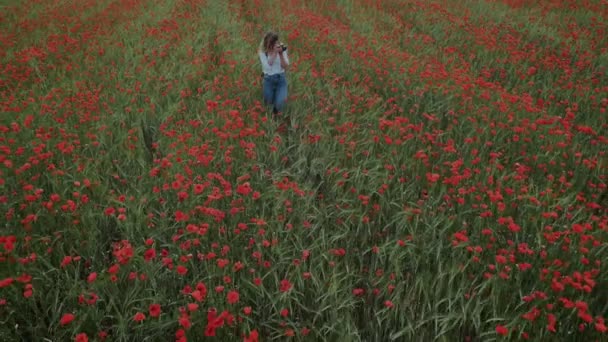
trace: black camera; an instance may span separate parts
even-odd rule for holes
[[[287,46],[283,44],[280,44],[280,46],[282,50],[282,52],[288,51],[287,50]]]

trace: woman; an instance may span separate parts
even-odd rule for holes
[[[279,41],[278,33],[268,32],[262,41],[258,50],[259,57],[262,65],[263,77],[263,94],[265,105],[273,105],[273,115],[282,112],[287,96],[287,81],[285,76],[285,72],[289,65],[289,60],[286,47]]]

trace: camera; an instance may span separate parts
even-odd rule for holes
[[[282,51],[283,52],[287,51],[287,46],[282,43],[281,42],[280,47]]]

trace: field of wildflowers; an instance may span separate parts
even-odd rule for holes
[[[477,341],[536,340],[605,341],[608,334],[608,5],[605,0],[522,1],[442,0],[251,0],[21,0],[0,7],[0,341]],[[260,65],[255,51],[265,31],[275,29],[290,48],[288,109],[280,119],[272,119],[261,102]]]

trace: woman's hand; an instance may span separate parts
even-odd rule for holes
[[[278,42],[274,47],[274,51],[273,52],[278,54],[282,54],[283,51],[281,46]]]
[[[289,62],[284,58],[283,49],[280,43],[276,43],[278,44],[275,44],[272,50],[268,52],[268,61],[270,65],[273,65],[278,56],[279,62],[280,64],[283,69],[287,69],[288,65],[289,67]]]
[[[280,47],[277,46],[279,45],[275,45],[273,49],[269,51],[268,52],[268,63],[272,66],[279,55],[279,54],[278,50]],[[278,49],[276,48],[278,47]]]

